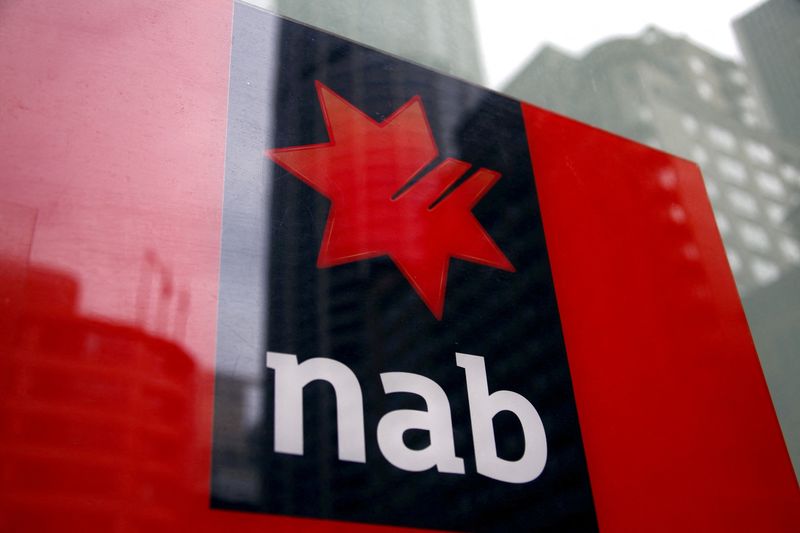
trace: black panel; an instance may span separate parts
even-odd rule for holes
[[[361,522],[440,529],[516,531],[589,531],[597,529],[568,367],[520,107],[516,101],[250,7],[236,5],[226,177],[212,483],[212,507]],[[472,212],[517,269],[514,273],[459,260],[451,260],[443,319],[438,321],[389,258],[381,257],[320,270],[316,264],[330,201],[264,156],[264,150],[329,141],[314,83],[317,79],[377,121],[382,120],[417,94],[421,97],[440,153],[437,161],[452,157],[500,172],[502,177]],[[528,483],[512,485],[476,473],[464,374],[455,361],[456,351],[485,357],[490,391],[511,390],[530,400],[541,416],[547,436],[548,458],[543,475]],[[304,388],[305,453],[301,457],[273,452],[274,372],[265,368],[266,350],[298,355],[299,360],[327,356],[346,364],[358,377],[364,394],[367,458],[365,464],[340,461],[337,457],[335,398],[329,385],[317,381]],[[403,471],[389,464],[377,446],[376,429],[382,415],[397,408],[425,409],[424,401],[411,394],[384,394],[379,374],[392,371],[412,372],[435,380],[447,393],[452,409],[457,455],[465,460],[466,475]],[[523,448],[518,418],[504,411],[493,419],[500,455],[514,460]],[[424,447],[429,437],[422,431],[405,435],[411,447]],[[256,194],[262,213],[252,206]]]

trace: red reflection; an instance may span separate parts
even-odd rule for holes
[[[4,3],[0,13],[0,68],[4,75],[0,88],[0,295],[0,531],[163,531],[190,517],[207,514],[211,387],[207,371],[213,363],[231,9],[228,3],[207,3],[192,9],[149,0],[126,6],[77,0],[68,4],[46,2]],[[147,248],[159,254],[150,266],[141,257]],[[169,271],[180,284],[165,284]]]
[[[6,260],[0,274],[0,286],[12,305],[13,327],[5,331],[4,354],[0,361],[0,527],[9,531],[56,530],[67,520],[71,527],[102,531],[146,530],[175,524],[185,514],[193,479],[199,477],[195,469],[195,404],[197,368],[190,356],[175,343],[149,334],[138,327],[90,318],[76,312],[79,283],[72,277],[59,271],[30,267],[21,281],[12,261]]]

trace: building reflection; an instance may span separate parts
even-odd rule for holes
[[[505,89],[509,94],[574,118],[697,162],[702,168],[707,190],[740,292],[743,296],[760,287],[765,287],[800,264],[800,238],[786,223],[788,214],[800,204],[800,161],[797,143],[774,129],[745,64],[717,56],[688,40],[651,27],[634,38],[616,38],[597,45],[581,57],[575,57],[550,46],[545,46]]]
[[[5,310],[4,353],[0,361],[0,479],[0,526],[7,531],[57,531],[63,523],[93,531],[159,530],[178,526],[185,515],[187,502],[202,476],[198,469],[197,428],[197,390],[198,370],[191,356],[174,342],[146,332],[138,326],[82,315],[76,310],[81,285],[66,272],[25,264],[7,257],[0,260],[0,290],[10,306]]]
[[[800,425],[798,418],[796,348],[800,343],[800,337],[790,317],[797,317],[800,298],[800,232],[795,221],[800,211],[800,150],[797,134],[800,129],[796,102],[800,95],[796,66],[789,60],[796,57],[797,46],[785,37],[798,29],[800,17],[797,1],[768,0],[733,22],[746,62],[736,61],[718,55],[681,36],[672,35],[652,25],[634,37],[615,37],[598,44],[578,57],[550,45],[544,46],[504,89],[510,95],[694,161],[701,167],[707,192],[745,310],[796,471],[800,473]]]

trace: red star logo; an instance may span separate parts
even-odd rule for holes
[[[269,150],[266,155],[332,201],[317,266],[321,268],[385,255],[389,256],[437,318],[442,317],[449,260],[453,257],[513,272],[514,267],[471,213],[472,208],[500,177],[499,173],[481,167],[458,186],[452,187],[472,165],[449,157],[422,177],[410,183],[415,176],[439,155],[420,97],[414,97],[382,122],[376,122],[324,85],[317,81],[316,86],[330,141],[326,143]]]

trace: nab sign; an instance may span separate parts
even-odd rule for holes
[[[595,531],[601,526],[642,529],[631,517],[649,515],[667,530],[684,529],[701,507],[723,526],[729,515],[720,501],[739,501],[755,485],[727,474],[726,464],[758,456],[765,439],[740,436],[738,414],[769,405],[752,348],[697,168],[690,163],[255,8],[237,3],[234,15],[223,219],[210,503],[214,510],[323,529],[336,522],[364,530],[381,526],[468,531]],[[736,400],[744,389],[756,403],[722,409],[718,398]],[[776,443],[774,413],[766,415],[761,433]],[[681,226],[666,215],[678,205],[694,226]],[[759,473],[783,479],[785,464]],[[725,376],[711,370],[719,356]]]

